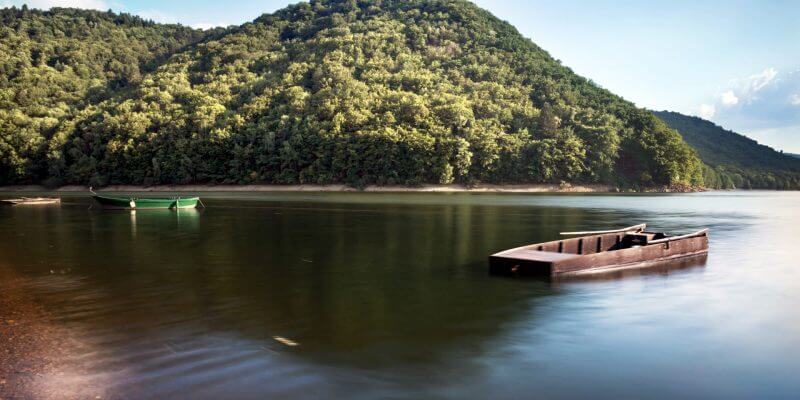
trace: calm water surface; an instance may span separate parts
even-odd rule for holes
[[[76,333],[81,343],[60,353],[65,373],[47,377],[47,384],[92,384],[106,398],[258,399],[263,398],[577,398],[799,398],[800,388],[800,193],[748,192],[717,192],[685,195],[587,195],[300,193],[268,194],[205,194],[206,210],[176,212],[90,210],[87,197],[65,197],[62,207],[0,207],[0,266],[26,278],[28,288],[62,328]],[[561,230],[593,230],[641,223],[676,234],[711,227],[711,248],[708,258],[664,265],[650,269],[569,281],[517,280],[487,275],[486,255],[505,248],[554,239]],[[275,337],[297,342],[289,347]]]

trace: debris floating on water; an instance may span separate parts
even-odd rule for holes
[[[300,344],[289,339],[285,338],[281,336],[273,336],[273,339],[287,346],[291,347],[295,347],[299,345]]]

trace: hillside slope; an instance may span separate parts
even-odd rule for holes
[[[49,12],[23,9],[0,9],[0,183],[37,180],[44,178],[48,166],[47,152],[61,150],[57,148],[48,149],[50,138],[70,128],[69,124],[82,111],[141,81],[143,75],[155,69],[158,63],[183,47],[200,39],[206,33],[176,25],[159,25],[129,15],[56,8]]]
[[[95,81],[108,96],[93,96],[91,91],[71,104],[44,129],[31,128],[25,136],[3,129],[1,143],[39,142],[47,144],[0,161],[0,178],[8,182],[42,181],[83,184],[240,183],[346,183],[358,186],[367,184],[580,182],[643,186],[702,184],[701,163],[679,135],[647,111],[640,109],[572,72],[507,24],[465,0],[314,1],[289,7],[237,28],[218,33],[173,49],[169,59],[118,88],[113,78]],[[36,16],[48,24],[67,18],[82,19],[83,12],[62,10]],[[40,38],[58,53],[62,38]],[[32,17],[5,11],[19,26]],[[171,40],[179,28],[156,26]],[[78,33],[65,32],[69,41]],[[33,53],[23,63],[33,63]]]
[[[747,137],[725,129],[707,120],[674,112],[663,111],[654,113],[683,136],[684,140],[697,151],[703,162],[709,166],[704,172],[704,178],[708,187],[721,188],[800,189],[800,160],[788,154],[784,154]]]

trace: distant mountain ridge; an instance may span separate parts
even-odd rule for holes
[[[704,179],[706,186],[714,188],[793,189],[800,189],[800,156],[777,151],[743,135],[725,129],[701,118],[668,111],[653,112],[672,128],[678,131],[686,142],[696,150],[704,164]]]
[[[675,131],[650,114],[573,72],[523,36],[514,27],[465,0],[318,0],[293,5],[237,27],[207,31],[153,23],[131,15],[57,8],[47,12],[6,7],[0,15],[0,183],[109,184],[264,183],[344,183],[355,186],[374,184],[416,185],[424,183],[602,183],[629,187],[702,186],[702,165],[694,152]]]

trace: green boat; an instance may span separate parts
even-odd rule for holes
[[[92,191],[93,198],[105,208],[116,209],[179,209],[196,208],[198,204],[202,204],[199,197],[184,197],[162,198],[145,198],[129,197],[103,196],[99,195]]]

